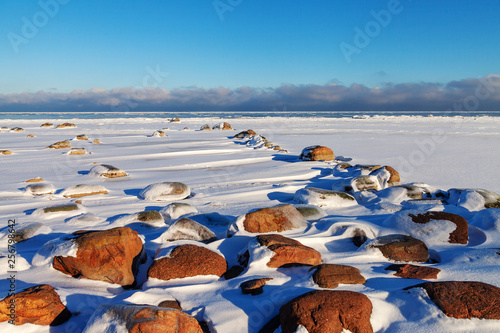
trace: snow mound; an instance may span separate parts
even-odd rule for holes
[[[488,208],[490,209],[485,209],[476,213],[470,222],[473,225],[484,230],[491,231],[495,231],[500,232],[500,208]]]
[[[73,237],[64,237],[62,238],[57,238],[49,241],[42,246],[33,257],[32,262],[32,266],[40,266],[48,264],[52,262],[55,256],[74,257],[76,258],[78,247]]]
[[[11,268],[12,262],[13,262],[11,258],[9,258],[10,253],[6,252],[4,253],[0,253],[0,270],[3,272],[7,272],[12,271],[12,266]],[[16,253],[15,260],[15,270],[18,271],[23,271],[28,270],[31,266],[26,259],[21,256],[17,254]]]
[[[94,226],[99,224],[107,220],[103,218],[90,213],[86,213],[88,214],[84,214],[76,216],[67,220],[65,224],[73,225],[90,226]]]
[[[103,194],[107,194],[108,190],[103,186],[99,185],[85,185],[81,184],[67,188],[61,193],[64,197],[75,198],[91,195]]]
[[[71,216],[79,215],[86,212],[84,207],[75,203],[71,203],[69,204],[65,204],[36,209],[32,214],[33,217],[37,217],[45,219],[64,218],[73,217]]]
[[[174,223],[158,238],[153,241],[162,243],[167,242],[179,240],[192,240],[207,243],[214,241],[217,239],[216,235],[208,228],[199,223],[187,218],[181,218]]]
[[[256,135],[252,137],[246,144],[247,147],[256,149],[265,148],[265,144],[267,143],[267,139],[260,135]]]
[[[43,184],[37,183],[39,184],[31,184],[26,186],[25,189],[25,193],[30,195],[37,196],[55,193],[56,189],[53,185],[49,184]]]
[[[187,185],[179,182],[163,182],[149,185],[144,189],[140,192],[139,197],[146,200],[155,201],[172,201],[181,200],[187,198],[191,194],[190,189]]]
[[[198,211],[195,207],[191,205],[186,203],[182,203],[174,202],[161,209],[160,212],[163,216],[165,220],[165,223],[168,223],[179,218],[179,217],[184,216],[190,215],[198,213]]]
[[[294,200],[299,203],[314,205],[321,207],[337,208],[344,207],[349,207],[357,205],[357,202],[354,197],[344,192],[335,191],[310,187],[306,187],[295,192]]]

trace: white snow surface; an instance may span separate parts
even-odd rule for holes
[[[308,186],[335,190],[350,183],[351,172],[335,168],[336,162],[302,162],[298,157],[305,146],[322,145],[332,148],[338,159],[357,165],[388,165],[400,172],[402,184],[423,184],[424,198],[433,201],[411,201],[405,189],[397,187],[374,191],[356,192],[357,205],[350,207],[322,207],[327,215],[316,221],[309,221],[306,228],[287,231],[282,234],[320,251],[323,263],[350,265],[359,269],[367,281],[364,285],[341,285],[335,290],[350,290],[365,294],[373,304],[371,322],[375,332],[407,333],[428,332],[498,332],[499,320],[457,319],[446,317],[420,289],[402,290],[423,281],[399,278],[384,269],[391,263],[376,251],[356,247],[350,240],[356,229],[364,230],[369,241],[375,237],[404,232],[400,227],[383,223],[393,214],[409,209],[445,211],[463,216],[469,223],[469,245],[432,243],[428,246],[440,260],[432,266],[442,270],[436,281],[480,281],[500,287],[500,214],[498,208],[483,209],[485,197],[476,188],[500,193],[499,165],[500,117],[461,117],[382,116],[347,118],[200,118],[182,118],[182,124],[169,123],[169,140],[151,139],[150,134],[168,123],[162,118],[66,119],[79,127],[62,130],[39,127],[44,122],[60,123],[61,119],[49,119],[2,119],[2,125],[23,128],[36,136],[37,140],[29,140],[8,131],[0,131],[0,142],[15,154],[1,157],[2,180],[0,184],[0,221],[16,220],[18,224],[37,222],[46,224],[52,231],[16,244],[16,254],[19,258],[16,276],[16,290],[44,283],[53,285],[73,315],[69,321],[57,327],[0,323],[0,331],[44,333],[82,332],[100,304],[156,304],[163,299],[176,298],[187,313],[203,314],[218,332],[258,332],[279,310],[284,303],[309,291],[320,289],[312,280],[308,267],[274,269],[266,266],[271,250],[254,251],[250,266],[239,276],[231,280],[186,278],[166,286],[146,279],[146,272],[158,247],[154,240],[167,230],[168,225],[156,228],[135,224],[130,225],[143,237],[148,259],[140,268],[138,289],[124,289],[104,282],[73,278],[53,269],[50,264],[54,255],[76,255],[76,245],[69,238],[76,230],[105,230],[121,217],[147,210],[160,210],[165,206],[158,202],[140,199],[139,192],[150,184],[165,182],[182,182],[190,187],[191,195],[183,200],[203,214],[217,213],[231,220],[254,209],[294,202],[294,193]],[[25,195],[26,178],[41,177],[57,189],[65,189],[78,184],[105,184],[109,195],[82,197],[81,210],[51,215],[34,213],[43,208],[75,201],[58,194],[39,196]],[[227,120],[237,132],[251,128],[274,143],[287,149],[288,153],[248,147],[241,141],[228,138],[231,131],[182,131],[182,127],[199,128],[206,123],[215,124]],[[237,264],[238,253],[251,243],[255,235],[237,233],[229,238],[224,238],[225,226],[206,226],[223,238],[204,246],[223,254],[230,267]],[[77,158],[44,148],[52,143],[75,137],[83,132],[103,143],[78,142],[90,153]],[[98,163],[119,166],[131,174],[128,178],[95,178],[89,170]],[[243,295],[238,287],[242,282],[260,277],[271,277],[260,296]],[[9,287],[8,271],[0,270],[0,299],[7,295]],[[1,238],[0,251],[3,256],[8,253],[6,238]],[[448,193],[448,189],[466,189],[458,192]]]

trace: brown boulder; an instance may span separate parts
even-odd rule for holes
[[[445,315],[459,319],[463,318],[500,319],[500,288],[492,285],[480,282],[471,282],[448,281],[444,282],[428,282],[406,288],[404,290],[420,287],[425,289],[430,299],[442,310]]]
[[[82,155],[87,154],[87,152],[85,148],[71,148],[69,152],[68,151],[68,155]]]
[[[148,277],[164,280],[169,280],[178,278],[191,277],[201,275],[212,275],[221,276],[227,271],[227,263],[224,257],[215,252],[204,247],[191,244],[183,244],[175,247],[168,256],[156,259],[150,267],[148,271]],[[157,250],[157,256],[159,254]]]
[[[240,275],[245,269],[244,267],[239,265],[235,265],[228,269],[223,275],[223,276],[225,280],[229,280],[234,278]]]
[[[280,232],[302,227],[307,225],[307,221],[293,205],[288,204],[278,205],[278,206],[260,209],[246,214],[243,221],[243,228],[248,232],[253,233],[257,233]]]
[[[429,258],[428,248],[425,243],[410,236],[394,234],[394,235],[381,236],[373,240],[368,246],[371,247],[378,248],[386,258],[397,261],[410,262],[426,262]]]
[[[53,268],[74,277],[79,277],[119,284],[125,287],[132,286],[136,283],[135,278],[141,258],[143,255],[143,244],[137,232],[127,227],[120,227],[108,230],[100,231],[88,231],[76,232],[74,240],[78,247],[76,257],[66,257],[58,256],[54,257]]]
[[[279,315],[281,325],[283,333],[295,333],[299,325],[305,327],[309,333],[318,333],[335,332],[341,333],[344,329],[354,333],[372,333],[373,329],[370,322],[370,318],[372,310],[372,305],[368,297],[360,293],[349,291],[340,291],[319,290],[309,292],[290,301],[280,308]]]
[[[315,270],[313,274],[313,280],[316,284],[322,288],[336,288],[340,284],[364,284],[367,280],[361,275],[360,270],[354,267],[345,265],[327,264],[322,264],[315,267],[311,268],[311,270]]]
[[[218,129],[219,130],[231,130],[233,129],[231,125],[230,124],[226,122],[223,122],[218,124],[213,127],[214,130]]]
[[[53,123],[47,123],[49,122],[42,124],[41,127],[53,127]]]
[[[71,142],[68,140],[63,141],[57,142],[47,147],[49,148],[58,149],[71,148]]]
[[[389,176],[387,180],[387,184],[390,186],[394,186],[402,184],[401,183],[400,174],[393,168],[389,166],[383,166],[385,167],[375,169],[371,173],[370,171],[370,175],[379,175],[382,170],[388,171],[389,175]]]
[[[57,128],[76,128],[77,126],[75,124],[66,122],[67,123],[60,124],[55,127]]]
[[[87,135],[85,134],[80,134],[82,135],[77,135],[76,138],[78,140],[87,140],[89,139]]]
[[[442,212],[427,212],[423,214],[409,215],[414,223],[424,224],[431,221],[442,220],[446,220],[451,222],[455,224],[456,228],[450,235],[449,239],[449,243],[468,244],[468,224],[466,219],[458,215],[450,213]]]
[[[160,307],[139,305],[101,305],[93,315],[85,328],[84,332],[114,332],[123,325],[128,333],[203,333],[198,321],[193,317],[183,312],[176,309]]]
[[[158,307],[169,308],[176,309],[182,311],[182,308],[177,300],[167,300],[160,302],[158,305]]]
[[[255,279],[243,282],[240,286],[241,289],[243,294],[245,294],[258,295],[263,293],[263,288],[266,284],[266,282],[273,279],[274,278],[258,278],[260,279]]]
[[[419,266],[408,264],[401,265],[397,264],[394,264],[387,267],[386,270],[392,270],[397,272],[393,275],[403,278],[414,279],[437,279],[437,275],[442,271],[433,267]]]
[[[8,155],[12,154],[12,151],[8,150],[0,150],[0,154],[4,155]]]
[[[37,178],[32,178],[25,181],[25,182],[29,183],[34,182],[42,182],[44,181],[43,178],[39,177],[35,177]]]
[[[313,146],[307,147],[303,149],[300,156],[298,157],[302,160],[307,161],[330,161],[335,159],[335,156],[333,152],[330,148],[324,146],[316,145],[318,146]]]
[[[250,129],[249,130],[243,131],[235,135],[233,138],[240,139],[251,138],[258,134],[254,131]]]
[[[67,321],[72,315],[61,301],[58,294],[52,286],[44,284],[31,287],[24,290],[16,294],[7,297],[0,301],[0,322],[8,321],[11,322],[13,318],[9,317],[12,312],[10,308],[11,304],[15,304],[15,318],[12,322],[17,325],[29,324],[57,326]]]
[[[321,264],[321,254],[313,248],[308,247],[293,239],[287,238],[281,235],[275,234],[270,234],[266,235],[260,235],[256,237],[257,242],[262,246],[266,246],[270,250],[274,252],[273,256],[267,264],[268,267],[276,268],[299,265],[317,265]]]

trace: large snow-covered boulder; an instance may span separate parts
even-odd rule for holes
[[[331,149],[325,146],[315,145],[317,146],[310,146],[303,149],[300,156],[298,157],[302,160],[307,161],[331,161],[335,159],[335,155]]]
[[[180,218],[167,229],[156,241],[161,242],[166,242],[180,240],[192,240],[207,243],[209,243],[217,239],[216,235],[208,228],[199,223],[192,220],[188,218]]]
[[[289,204],[278,205],[278,206],[260,209],[253,211],[241,216],[237,217],[235,221],[230,225],[227,231],[227,235],[231,236],[238,232],[257,233],[280,232],[300,228],[305,228],[308,224],[307,220],[299,213],[295,207]]]
[[[484,208],[500,208],[500,195],[494,192],[488,190],[480,189],[449,189],[448,192],[449,198],[448,196],[447,203],[463,207],[471,211],[478,211]]]
[[[49,184],[39,183],[35,184],[30,184],[25,187],[25,191],[26,193],[34,196],[38,196],[47,194],[51,194],[55,193],[56,189],[53,185]]]
[[[299,203],[314,205],[321,207],[335,208],[348,207],[353,206],[358,204],[354,197],[347,193],[343,192],[317,188],[313,187],[306,187],[295,192],[294,200]]]
[[[198,210],[193,206],[187,203],[174,202],[168,205],[159,211],[164,217],[166,223],[168,223],[179,218],[179,217],[186,216],[198,213]]]
[[[187,198],[191,193],[189,186],[179,182],[164,182],[162,183],[157,183],[149,185],[139,193],[139,197],[146,200],[155,201],[172,201],[181,200]]]
[[[86,212],[86,209],[82,206],[78,204],[74,203],[70,203],[66,204],[62,204],[36,209],[32,214],[33,217],[39,217],[44,219],[65,218],[71,217],[73,216],[82,214]]]
[[[129,304],[123,305],[109,304],[105,304],[99,306],[88,322],[83,333],[93,333],[112,332],[117,333],[121,332],[138,333],[142,332],[157,333],[163,332],[172,333],[204,333],[198,322],[195,318],[179,310],[170,308],[142,305],[135,305]]]
[[[85,196],[95,195],[102,194],[107,194],[108,190],[103,186],[99,185],[89,185],[79,184],[81,185],[77,185],[66,188],[61,194],[65,197],[70,198],[77,198]]]
[[[94,176],[107,178],[111,178],[124,177],[129,175],[124,171],[111,165],[105,164],[98,164],[91,168],[89,174]]]

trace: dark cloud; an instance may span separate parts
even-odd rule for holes
[[[248,87],[229,89],[223,87],[207,89],[193,87],[170,90],[159,88],[147,88],[141,89],[131,88],[77,90],[67,93],[47,92],[8,94],[0,94],[0,112],[32,111],[53,111],[57,112],[74,111],[254,111],[269,111],[273,109],[293,111],[432,111],[460,110],[469,111],[475,110],[488,111],[500,111],[500,75],[495,74],[478,79],[470,78],[445,84],[427,83],[408,83],[396,84],[386,83],[379,87],[371,88],[358,84],[347,86],[334,83],[323,85],[296,85],[286,84],[276,88],[259,89]]]

